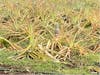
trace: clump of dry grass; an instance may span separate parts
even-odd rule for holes
[[[32,58],[46,60],[48,58],[53,59],[53,61],[58,61],[63,62],[77,60],[73,58],[75,57],[73,56],[78,56],[79,59],[82,56],[87,55],[90,53],[99,53],[100,51],[100,31],[99,33],[100,27],[100,21],[99,23],[100,18],[98,17],[100,12],[99,5],[94,2],[98,7],[95,8],[97,9],[94,9],[94,7],[87,5],[87,7],[85,6],[88,2],[90,0],[86,0],[85,4],[75,7],[74,4],[80,3],[80,1],[76,1],[72,0],[72,2],[63,0],[63,1],[57,0],[59,1],[53,0],[54,1],[47,0],[49,1],[43,0],[37,0],[35,1],[29,0],[29,2],[25,1],[6,1],[2,2],[1,10],[0,8],[1,13],[0,18],[0,35],[1,46],[3,43],[3,47],[5,47],[5,43],[7,44],[7,48],[9,48],[9,50],[16,50],[19,52],[21,52],[17,55],[16,59],[22,58],[26,55]],[[70,6],[66,4],[71,3],[71,6]],[[75,62],[74,62],[74,64],[78,64]]]

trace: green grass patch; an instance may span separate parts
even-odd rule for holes
[[[13,59],[14,55],[15,57],[16,51],[10,51],[4,50],[0,50],[0,65],[3,65],[11,67],[15,67],[15,69],[18,68],[17,71],[22,72],[27,71],[41,73],[39,72],[44,73],[55,73],[60,74],[58,73],[65,74],[87,74],[90,72],[86,69],[88,68],[80,68],[82,69],[78,68],[70,68],[65,65],[64,64],[51,61],[46,61],[34,60],[27,58],[26,58],[15,60]]]

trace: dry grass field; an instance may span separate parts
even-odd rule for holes
[[[10,69],[6,72],[11,72],[15,71],[16,73],[16,67],[23,67],[18,69],[19,71],[17,72],[43,72],[50,73],[52,72],[70,74],[78,74],[83,73],[86,75],[90,74],[92,72],[100,72],[100,4],[100,0],[0,0],[0,64],[1,66],[5,65],[10,67]],[[7,67],[4,66],[4,68],[3,72]],[[0,72],[2,69],[2,67],[0,67]]]

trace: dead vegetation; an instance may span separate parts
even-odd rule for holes
[[[10,50],[16,50],[18,53],[15,60],[20,59],[25,57],[25,55],[29,56],[31,59],[48,60],[50,59],[54,61],[55,62],[61,62],[66,63],[64,62],[69,62],[71,67],[80,67],[80,65],[83,66],[88,64],[88,60],[87,60],[83,58],[90,54],[99,54],[100,52],[100,7],[98,3],[98,2],[93,1],[93,2],[89,0],[83,1],[83,7],[81,2],[77,0],[68,1],[66,0],[59,1],[61,0],[56,1],[56,0],[51,1],[49,0],[48,1],[44,0],[38,0],[34,1],[30,0],[27,2],[27,0],[17,1],[10,1],[4,0],[6,1],[2,1],[2,5],[0,5],[0,48],[4,48],[5,47]],[[78,1],[80,4],[80,6],[75,7],[74,5],[76,4],[77,6]],[[93,3],[97,6],[91,6]],[[100,62],[99,59],[95,62]],[[84,60],[81,61],[80,59],[84,59]],[[68,4],[70,3],[71,5],[69,6]],[[92,58],[94,59],[93,61],[97,58]],[[92,4],[87,4],[87,3],[91,3]],[[95,0],[98,1],[100,0]]]

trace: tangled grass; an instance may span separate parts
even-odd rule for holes
[[[4,47],[10,50],[15,50],[17,51],[16,60],[23,58],[27,56],[32,59],[37,59],[45,61],[50,60],[57,62],[70,63],[69,65],[72,67],[78,67],[90,65],[99,62],[100,44],[100,9],[99,0],[92,1],[90,0],[64,0],[34,0],[36,1],[30,0],[27,3],[27,0],[16,0],[18,1],[12,0],[5,0],[0,2],[0,48],[4,48]],[[88,59],[92,59],[89,62]],[[95,54],[97,55],[95,58]]]

